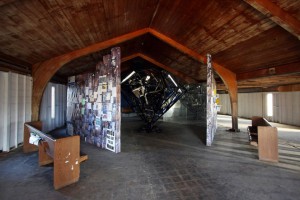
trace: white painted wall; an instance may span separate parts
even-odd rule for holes
[[[281,92],[277,93],[273,93],[273,117],[267,117],[267,99],[266,97],[268,93],[242,93],[238,94],[238,113],[239,117],[250,118],[253,116],[262,116],[270,121],[299,126],[300,126],[300,92]],[[220,102],[221,106],[222,105],[221,109],[220,114],[231,114],[231,108],[229,96],[228,94],[219,94]]]
[[[42,121],[43,125],[43,132],[48,132],[53,130],[56,128],[64,126],[66,121],[66,116],[67,96],[67,86],[65,85],[60,84],[56,84],[49,82],[51,83],[48,83],[43,95],[40,111],[40,120]],[[55,86],[55,118],[51,119],[51,88]]]
[[[300,126],[300,92],[283,92],[281,93],[275,93],[273,94],[273,98],[274,104],[273,102],[274,112],[273,121],[275,122]]]
[[[31,120],[31,107],[32,85],[32,78],[28,76],[18,74],[9,72],[0,72],[0,92],[1,96],[0,101],[0,150],[8,152],[12,148],[16,148],[19,144],[23,142],[24,127],[24,123]]]

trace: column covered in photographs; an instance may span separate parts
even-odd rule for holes
[[[215,81],[212,67],[211,56],[210,54],[207,54],[207,113],[207,126],[206,141],[206,145],[209,146],[212,144],[217,127],[217,109],[216,100],[217,96],[216,91],[216,83]]]
[[[88,73],[69,78],[67,101],[67,129],[69,135],[79,135],[87,142],[96,145],[97,147],[104,148],[116,153],[120,152],[121,148],[120,138],[121,132],[120,128],[121,126],[121,114],[120,109],[121,103],[120,76],[121,54],[119,47],[111,49],[111,54],[103,56],[103,61],[100,61],[96,66],[95,73]]]

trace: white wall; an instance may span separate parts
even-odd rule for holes
[[[67,96],[67,86],[65,85],[60,84],[56,84],[49,82],[51,83],[48,83],[43,95],[40,111],[40,120],[42,121],[43,125],[43,132],[48,132],[53,130],[56,128],[64,126],[66,121],[66,116]],[[51,119],[51,88],[54,87],[55,89],[55,118]]]
[[[0,72],[0,92],[1,96],[0,101],[0,150],[8,151],[12,148],[16,148],[19,144],[23,142],[24,127],[24,123],[31,120],[31,107],[32,85],[32,78],[28,76],[18,74],[9,72]]]
[[[238,94],[238,113],[239,117],[250,118],[253,116],[262,116],[266,118],[270,121],[299,126],[300,126],[300,92],[281,92],[277,93],[273,93],[273,117],[267,117],[267,109],[266,95],[269,93],[242,93]],[[229,96],[228,94],[220,94],[220,104],[222,105],[221,109],[220,114],[231,114],[231,108]]]
[[[280,123],[289,124],[300,126],[300,92],[282,92],[280,93],[274,93],[273,95],[273,99],[274,103],[273,104],[274,110],[273,121],[276,122]]]

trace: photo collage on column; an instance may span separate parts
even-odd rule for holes
[[[69,83],[68,87],[67,104],[67,124],[68,134],[73,135],[79,135],[87,142],[96,145],[97,147],[104,148],[116,153],[120,152],[120,128],[121,124],[120,101],[120,48],[113,48],[110,55],[103,56],[103,61],[99,62],[96,66],[95,72],[75,76],[75,83]]]

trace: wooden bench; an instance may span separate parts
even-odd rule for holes
[[[24,140],[23,151],[26,152],[39,151],[39,165],[41,166],[53,163],[54,169],[54,187],[56,190],[68,185],[74,183],[78,181],[80,176],[80,163],[88,159],[87,155],[80,156],[80,136],[73,136],[57,139],[54,138],[49,135],[42,132],[42,122],[39,121],[35,122],[24,123]],[[29,143],[29,139],[32,134],[39,136],[41,139],[37,147],[34,145]]]
[[[278,136],[277,128],[272,126],[265,118],[256,116],[252,116],[252,126],[248,126],[248,132],[250,144],[253,145],[258,146],[259,158],[261,160],[267,161],[278,162]]]

